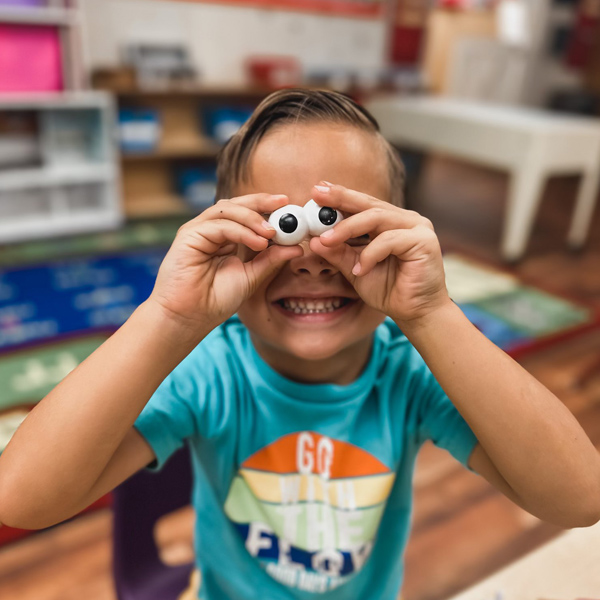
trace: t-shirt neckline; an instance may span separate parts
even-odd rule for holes
[[[361,395],[360,393],[370,389],[375,376],[375,371],[381,344],[378,328],[373,335],[373,343],[367,364],[359,376],[352,382],[344,385],[331,383],[305,383],[293,381],[272,368],[260,355],[254,346],[248,331],[246,330],[248,348],[257,371],[261,378],[274,389],[289,397],[306,402],[321,403],[343,402]]]

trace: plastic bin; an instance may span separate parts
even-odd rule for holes
[[[56,27],[5,24],[0,23],[0,93],[31,92],[55,92],[63,89],[63,78],[61,62],[61,48],[59,31]]]

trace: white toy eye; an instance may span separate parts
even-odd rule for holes
[[[267,221],[276,229],[276,234],[272,241],[280,245],[295,245],[300,243],[308,236],[309,230],[308,224],[306,220],[306,215],[302,207],[295,205],[287,205],[273,212]]]
[[[331,207],[320,207],[312,198],[304,207],[304,211],[310,234],[313,236],[318,236],[330,229],[341,221],[343,217],[339,211]]]

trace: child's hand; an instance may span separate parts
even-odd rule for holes
[[[432,311],[450,301],[445,285],[445,278],[439,242],[430,221],[415,212],[399,208],[389,203],[338,185],[331,185],[329,193],[314,188],[314,199],[319,205],[334,207],[349,215],[332,229],[318,237],[313,238],[310,243],[311,249],[339,269],[352,284],[363,300],[372,307],[383,312],[398,322],[412,322],[428,315]],[[319,187],[326,187],[324,182]]]
[[[299,246],[267,246],[276,231],[261,217],[289,203],[286,195],[253,194],[227,200],[221,200],[181,227],[160,268],[154,288],[149,300],[158,304],[175,323],[186,328],[199,327],[205,334],[235,313],[244,300],[248,298],[264,280],[280,268],[288,260],[303,253]],[[242,259],[243,253],[237,251],[240,244],[259,254],[245,263]]]

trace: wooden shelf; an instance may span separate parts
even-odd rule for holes
[[[214,159],[221,147],[221,146],[211,140],[199,138],[188,143],[161,143],[157,149],[149,152],[121,152],[121,158],[125,161],[146,161],[177,158],[189,158],[187,157]]]
[[[200,169],[214,163],[222,145],[209,137],[204,109],[222,106],[255,106],[273,90],[254,86],[175,85],[168,88],[139,88],[134,85],[135,73],[130,70],[107,70],[93,73],[92,80],[96,88],[111,92],[116,98],[118,107],[129,110],[144,109],[154,111],[158,116],[160,127],[160,138],[155,149],[147,152],[121,152],[123,203],[126,216],[130,218],[181,216],[190,217],[198,213],[175,190],[185,184],[177,180],[178,170],[177,159],[186,159]]]
[[[242,98],[261,99],[273,91],[271,88],[256,87],[195,85],[185,86],[184,85],[166,88],[144,88],[124,86],[99,86],[99,88],[124,98],[129,97],[135,98],[156,97],[165,97],[169,98],[180,96],[202,97],[204,99],[219,99],[224,98],[229,99]]]
[[[166,193],[157,195],[145,197],[130,197],[126,199],[125,208],[126,218],[158,217],[175,216],[187,216],[191,218],[195,213],[185,202],[183,198],[173,193]]]

